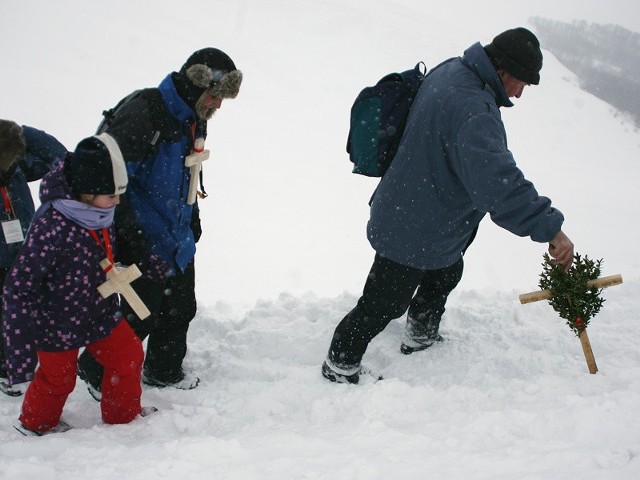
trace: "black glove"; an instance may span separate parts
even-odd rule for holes
[[[199,207],[197,201],[193,205],[192,210],[192,214],[191,218],[190,227],[193,233],[196,244],[198,242],[202,234],[201,221],[200,222]]]

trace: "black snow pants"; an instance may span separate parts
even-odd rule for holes
[[[364,287],[363,293],[354,309],[350,311],[336,327],[328,354],[329,360],[337,366],[347,369],[358,366],[371,340],[385,329],[392,319],[400,318],[408,308],[408,315],[424,325],[424,329],[437,333],[448,295],[457,285],[462,277],[463,267],[462,257],[454,264],[445,268],[433,270],[421,270],[401,265],[376,254],[374,262]]]
[[[131,284],[152,314],[143,321],[134,313],[124,299],[122,300],[123,313],[139,338],[147,341],[144,369],[144,376],[170,384],[182,379],[182,364],[187,351],[187,333],[190,322],[196,314],[195,281],[195,270],[193,260],[183,272],[179,272],[162,282],[157,282],[141,277]],[[102,367],[91,354],[85,351],[79,357],[79,370],[83,372],[86,381],[98,389],[101,384],[103,371]]]

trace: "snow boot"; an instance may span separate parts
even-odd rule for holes
[[[336,366],[328,359],[323,362],[321,372],[323,377],[334,383],[361,384],[383,380],[382,376],[363,366],[361,366],[353,373],[349,373],[349,371],[343,370]]]
[[[8,381],[8,378],[0,376],[0,392],[1,392],[9,396],[16,397],[21,396],[25,393],[27,384],[26,383],[22,384],[10,385]]]
[[[80,359],[77,366],[77,374],[79,378],[85,382],[88,391],[92,398],[97,401],[101,401],[102,396],[101,389],[101,385],[97,384],[94,384],[95,381],[89,373],[85,371],[81,355]]]
[[[158,408],[157,408],[153,406],[145,406],[147,407],[142,407],[141,414],[140,412],[140,417],[146,417],[154,413],[158,412]]]
[[[360,372],[358,371],[350,375],[346,374],[340,373],[332,369],[327,363],[327,361],[323,362],[321,371],[323,376],[327,379],[335,383],[341,383],[358,384]]]
[[[400,348],[401,353],[407,355],[420,351],[427,349],[435,343],[444,341],[444,338],[440,335],[439,334],[435,337],[419,343],[417,342],[410,342],[407,340],[403,341]],[[407,343],[412,343],[412,345],[408,345]]]
[[[190,373],[181,372],[179,377],[175,380],[167,380],[156,378],[143,371],[142,379],[142,383],[149,386],[160,388],[171,387],[183,390],[189,390],[194,389],[199,385],[200,378]]]
[[[25,436],[42,436],[54,433],[62,433],[71,430],[73,427],[67,423],[62,420],[60,420],[58,424],[54,427],[48,430],[41,432],[36,431],[28,429],[21,422],[13,427],[20,433]]]

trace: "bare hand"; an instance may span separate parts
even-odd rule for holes
[[[548,251],[556,264],[563,266],[565,271],[568,271],[572,264],[574,255],[574,246],[570,239],[566,236],[561,229],[549,243]]]

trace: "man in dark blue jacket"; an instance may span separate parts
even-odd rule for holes
[[[514,106],[509,97],[519,98],[526,86],[539,84],[542,56],[538,40],[532,32],[521,27],[500,33],[489,45],[474,44],[460,57],[450,59],[437,66],[425,79],[414,102],[398,152],[372,198],[367,234],[376,256],[361,297],[356,306],[337,326],[322,371],[327,380],[358,384],[362,358],[370,341],[392,321],[409,309],[401,351],[406,354],[425,349],[442,339],[438,332],[447,297],[461,279],[463,268],[463,254],[472,241],[481,220],[487,213],[496,224],[519,236],[528,236],[535,242],[549,242],[549,252],[556,262],[568,268],[573,260],[573,244],[561,229],[564,219],[548,198],[539,195],[533,184],[524,177],[507,146],[506,135],[499,108]]]
[[[34,204],[28,182],[40,180],[50,169],[53,164],[67,153],[67,149],[56,139],[43,131],[27,126],[21,126],[10,120],[0,120],[0,190],[2,197],[2,231],[0,237],[0,285],[2,285],[9,269],[13,263],[19,248],[23,241],[35,212]],[[23,393],[21,386],[8,386],[3,343],[0,339],[0,391],[12,396],[18,396]]]
[[[186,157],[198,150],[195,146],[196,140],[206,138],[207,122],[225,99],[236,98],[242,81],[242,74],[228,55],[216,48],[205,48],[192,54],[179,71],[168,74],[158,87],[140,90],[117,110],[108,115],[105,131],[117,140],[126,162],[129,181],[127,191],[116,210],[117,248],[116,259],[124,264],[136,263],[145,275],[133,284],[152,315],[142,321],[123,300],[123,309],[129,322],[141,340],[148,339],[142,382],[155,387],[195,388],[199,381],[198,376],[183,370],[182,363],[187,351],[187,333],[190,322],[196,313],[194,256],[201,231],[197,203],[188,201],[192,170],[184,164]],[[103,369],[92,356],[85,352],[79,358],[79,376],[86,381],[93,396],[98,399]]]

